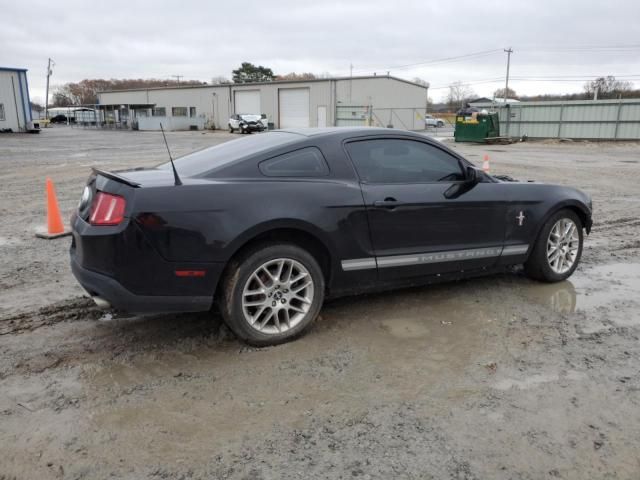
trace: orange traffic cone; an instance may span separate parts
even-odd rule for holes
[[[489,173],[490,169],[489,159],[489,155],[487,154],[485,154],[483,158],[483,163],[482,168],[485,173]]]
[[[40,238],[50,239],[62,237],[70,234],[70,230],[65,230],[62,220],[57,200],[53,183],[50,178],[46,179],[47,209],[47,233],[36,233],[36,236]]]

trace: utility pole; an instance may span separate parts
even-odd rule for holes
[[[180,80],[185,76],[181,75],[171,75],[171,77],[176,79],[178,84],[179,86],[180,84]]]
[[[48,113],[49,91],[49,83],[50,77],[52,74],[52,69],[51,71],[52,63],[54,67],[55,66],[55,62],[50,58],[48,58],[47,74],[46,79],[46,87],[45,108],[45,119],[48,119]]]
[[[508,94],[509,75],[510,65],[510,57],[513,52],[512,48],[504,49],[507,54],[507,64],[506,77],[504,97],[505,110],[507,117],[507,119],[506,126],[507,124],[506,133],[508,137],[510,130],[510,120],[511,114],[509,106],[507,102]]]
[[[504,49],[504,52],[508,53],[507,62],[506,79],[504,97],[505,106],[507,105],[508,89],[509,80],[510,60],[511,53],[513,53],[513,51],[511,47],[507,48],[509,49]]]

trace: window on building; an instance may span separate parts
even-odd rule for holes
[[[0,121],[4,121],[6,120],[5,115],[4,104],[0,103]]]
[[[192,117],[196,117],[196,107],[190,107],[189,110],[189,116]]]
[[[358,141],[347,144],[347,149],[360,177],[363,182],[372,183],[428,183],[442,181],[458,181],[464,179],[462,168],[456,158],[448,153],[434,146],[417,141],[398,139],[377,139],[375,140]]]
[[[177,117],[186,117],[188,113],[188,111],[187,107],[172,107],[172,116]]]
[[[162,117],[166,116],[166,108],[164,107],[157,107],[152,109],[152,116],[162,116]]]
[[[328,175],[329,169],[327,164],[320,150],[314,147],[309,147],[282,155],[259,163],[259,169],[264,175],[272,177],[315,177]]]

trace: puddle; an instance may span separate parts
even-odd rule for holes
[[[534,301],[545,305],[554,311],[565,314],[569,314],[578,311],[601,314],[601,320],[609,320],[620,326],[640,326],[640,315],[638,311],[640,304],[640,263],[616,263],[611,264],[595,266],[576,273],[566,281],[553,284],[532,283],[525,289],[525,295]],[[602,329],[602,323],[596,319],[596,329]]]

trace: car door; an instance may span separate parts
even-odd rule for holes
[[[495,264],[502,250],[504,234],[505,194],[500,185],[482,177],[480,183],[470,184],[465,181],[466,164],[454,155],[428,141],[413,137],[378,137],[346,142],[345,146],[359,176],[380,280],[397,279],[487,267]]]

